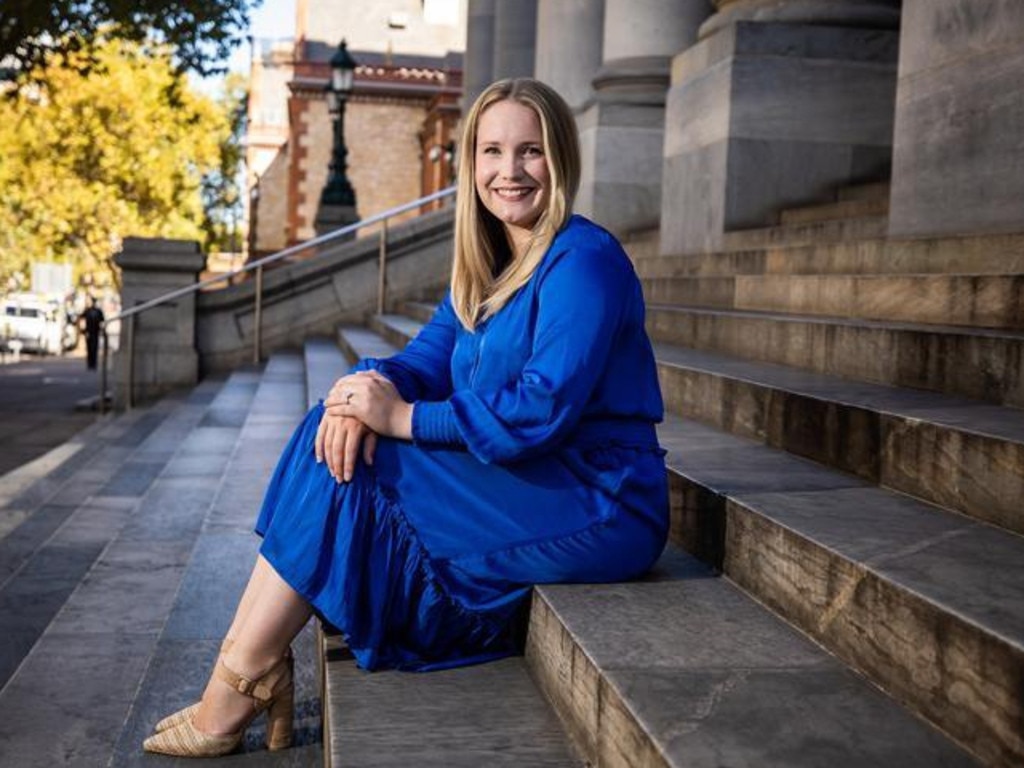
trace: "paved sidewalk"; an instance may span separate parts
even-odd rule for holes
[[[38,357],[23,355],[18,363],[0,364],[0,477],[56,448],[96,420],[96,414],[91,412],[75,412],[75,405],[81,399],[98,395],[99,371],[87,371],[84,356],[54,357]]]

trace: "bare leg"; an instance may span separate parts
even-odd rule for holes
[[[232,622],[225,636],[225,640],[234,640],[237,636],[247,617],[252,606],[257,599],[266,575],[272,569],[262,556],[258,556],[249,580],[238,605]]]
[[[243,615],[241,604],[232,627],[234,643],[224,660],[230,669],[251,679],[260,676],[280,659],[292,640],[307,622],[312,612],[311,606],[277,574],[261,555],[242,601],[249,604]],[[235,732],[252,711],[252,701],[217,679],[211,678],[203,694],[202,705],[194,720],[196,727],[201,731],[212,734],[229,734]]]

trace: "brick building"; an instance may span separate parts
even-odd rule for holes
[[[356,192],[358,215],[365,217],[444,187],[451,182],[454,129],[458,120],[465,32],[465,0],[399,0],[350,2],[343,5],[322,0],[298,0],[295,40],[263,41],[255,46],[252,67],[247,155],[250,214],[250,255],[260,256],[313,237],[320,194],[326,181],[332,148],[332,122],[324,92],[330,76],[329,60],[344,37],[350,53],[357,62],[353,92],[345,110],[345,139],[348,149],[347,174]]]

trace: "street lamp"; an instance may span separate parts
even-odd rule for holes
[[[329,111],[333,118],[333,146],[328,178],[322,192],[316,222],[316,230],[320,234],[357,221],[355,192],[346,174],[348,152],[344,139],[344,124],[345,102],[353,90],[354,73],[357,63],[348,52],[346,40],[342,40],[337,50],[330,59],[331,79],[324,89]]]

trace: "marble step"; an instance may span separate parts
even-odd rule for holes
[[[833,203],[805,206],[783,210],[780,215],[780,223],[784,226],[804,224],[814,222],[888,215],[888,198],[868,198],[864,199],[844,200]]]
[[[311,408],[326,396],[336,381],[347,373],[349,365],[336,340],[325,337],[313,337],[307,339],[303,346],[304,366],[307,390],[306,399],[307,408]]]
[[[659,256],[660,240],[660,229],[656,227],[624,234],[620,239],[624,249],[634,263],[640,262]]]
[[[831,316],[910,323],[928,323],[988,328],[1024,329],[1024,274],[986,275],[887,275],[750,275],[699,277],[645,278],[643,283],[646,300],[650,303],[712,307],[716,308]]]
[[[942,394],[853,381],[802,370],[659,343],[654,347],[667,409],[741,436],[749,437],[865,479],[1023,534],[1024,528],[1024,411]]]
[[[891,185],[889,181],[883,181],[879,182],[873,182],[851,185],[839,188],[836,195],[838,201],[878,199],[883,199],[888,200],[890,195]]]
[[[739,310],[649,304],[647,310],[647,330],[653,340],[713,352],[719,352],[748,359],[787,365],[851,379],[946,393],[1024,408],[1024,333],[948,326],[806,316]]]
[[[425,324],[431,320],[437,307],[437,303],[423,302],[405,302],[399,308],[399,314]]]
[[[426,768],[475,768],[482,765],[493,766],[569,767],[581,765],[571,752],[557,717],[536,688],[522,658],[511,658],[494,663],[424,674],[389,671],[370,674],[358,669],[345,650],[336,643],[325,659],[325,729],[329,736],[324,755],[329,767],[362,766],[397,768],[414,765]],[[413,320],[395,315],[377,317],[370,323],[388,334],[348,327],[338,330],[344,340],[341,345],[352,363],[362,357],[381,357],[394,354],[420,325]],[[394,346],[384,338],[406,339]]]
[[[108,764],[113,768],[143,767],[171,761],[143,753],[140,745],[158,719],[199,699],[254,562],[260,542],[252,530],[267,482],[283,448],[306,409],[306,383],[302,354],[274,353],[260,375],[254,379],[248,406],[233,429],[231,445],[216,452],[220,474],[193,479],[204,484],[202,497],[181,504],[178,513],[160,527],[152,526],[138,533],[140,547],[174,547],[180,554],[177,577],[164,595],[161,619],[151,637],[146,663],[134,679],[136,696],[122,724]],[[296,660],[296,734],[293,748],[271,753],[264,747],[265,727],[261,717],[248,732],[239,754],[225,760],[275,768],[311,768],[321,765],[319,687],[315,684],[312,629],[307,629],[293,643]],[[191,451],[184,453],[198,459],[201,454]]]
[[[1018,684],[1024,664],[1024,538],[897,493],[890,492],[775,449],[678,417],[669,417],[659,428],[659,439],[669,452],[674,541],[721,570],[727,577],[981,757],[985,765],[1018,766],[1024,758],[1024,735],[1018,725],[1024,714],[1024,693]],[[932,765],[927,760],[907,764]]]
[[[393,347],[401,348],[417,334],[423,323],[419,321],[403,315],[395,314],[374,315],[368,321],[368,328],[382,338]]]
[[[23,589],[21,605],[30,607],[23,618],[54,598],[54,583],[76,581],[66,598],[0,693],[0,764],[24,766],[109,765],[111,754],[176,591],[191,543],[202,521],[200,512],[208,508],[239,427],[226,426],[237,420],[253,390],[244,373],[235,373],[225,382],[206,381],[187,394],[167,398],[153,408],[168,407],[164,418],[142,438],[130,427],[123,435],[136,443],[118,467],[94,467],[108,482],[81,500],[79,507],[36,556],[54,555],[35,593]],[[97,553],[84,570],[71,573],[72,564],[79,563],[87,551]],[[21,573],[33,567],[34,557]]]
[[[534,593],[526,656],[541,687],[558,708],[587,765],[656,768],[730,768],[802,767],[870,768],[914,766],[976,766],[981,764],[746,594],[671,544],[651,574],[641,581],[620,584],[542,585]]]
[[[731,231],[725,233],[723,240],[724,250],[745,250],[757,248],[814,244],[884,236],[887,230],[887,218],[879,216],[870,216],[859,218],[812,222],[799,224]]]
[[[1014,274],[1024,272],[1024,234],[1005,234],[999,235],[906,239],[875,237],[842,242],[807,245],[737,249],[718,252],[650,258],[637,263],[638,274],[644,277],[700,276],[750,274],[983,274]]]
[[[0,687],[7,683],[107,547],[123,526],[159,474],[165,470],[169,457],[160,444],[181,434],[179,425],[171,422],[187,407],[200,408],[219,386],[219,382],[209,382],[193,391],[184,402],[179,394],[168,397],[149,407],[106,422],[93,434],[91,445],[75,454],[85,462],[69,462],[55,468],[51,482],[38,482],[20,498],[39,501],[20,522],[0,540],[0,627]],[[51,492],[36,496],[42,487]]]

